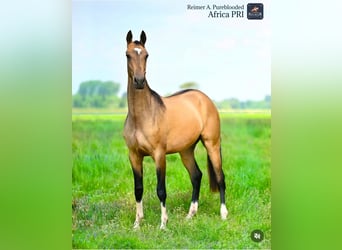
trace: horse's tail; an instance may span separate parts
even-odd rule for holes
[[[216,176],[211,159],[210,158],[208,154],[207,156],[207,166],[209,179],[210,189],[213,192],[218,192],[219,190],[219,188]],[[220,152],[220,156],[222,160],[221,154]]]

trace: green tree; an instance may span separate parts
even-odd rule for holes
[[[87,106],[87,104],[84,98],[79,94],[75,94],[72,99],[73,103],[73,107],[79,108],[83,108]]]
[[[127,92],[124,92],[121,97],[119,103],[119,108],[123,108],[127,107]]]
[[[215,102],[216,105],[218,109],[223,109],[228,110],[226,109],[231,109],[231,105],[228,99],[224,99],[224,100],[217,102]]]
[[[87,107],[93,107],[98,108],[107,107],[111,103],[119,97],[115,96],[118,94],[120,88],[120,84],[112,81],[106,81],[92,80],[90,81],[86,81],[81,83],[77,94],[73,96],[73,106],[82,108]]]
[[[266,95],[264,99],[265,102],[271,102],[271,96],[270,95]]]
[[[100,82],[99,85],[98,94],[104,98],[108,96],[113,96],[117,95],[120,88],[120,85],[111,81],[107,81],[105,82]]]
[[[82,97],[93,96],[95,91],[96,87],[97,86],[99,81],[86,81],[81,83],[79,89],[77,93],[81,95]]]
[[[265,103],[266,101],[267,107],[267,108],[271,108],[271,95],[266,95],[264,99]]]
[[[240,101],[236,98],[231,98],[229,99],[228,100],[229,104],[230,102],[230,107],[233,109],[237,109],[242,108],[241,105]]]
[[[199,85],[195,82],[186,82],[182,84],[178,87],[181,89],[199,89]]]

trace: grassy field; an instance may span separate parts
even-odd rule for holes
[[[185,220],[190,204],[192,187],[188,174],[177,154],[167,156],[166,188],[168,196],[166,201],[169,219],[166,231],[159,230],[160,220],[160,204],[156,192],[156,176],[153,161],[147,156],[144,161],[144,217],[140,230],[136,231],[132,230],[135,214],[135,206],[133,178],[127,155],[127,151],[122,134],[125,115],[73,115],[73,129],[72,148],[73,152],[72,187],[72,248],[144,248],[148,249],[163,248],[225,248],[244,249],[248,248],[271,249],[271,140],[271,113],[229,113],[221,115],[223,168],[226,178],[227,191],[226,196],[229,213],[227,221],[220,220],[219,194],[210,192],[206,167],[206,152],[200,142],[196,149],[196,159],[203,173],[198,214],[190,220]],[[250,237],[251,232],[256,229],[264,231],[265,239],[259,243],[253,242]]]

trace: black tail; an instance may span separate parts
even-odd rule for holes
[[[208,154],[207,159],[207,166],[209,179],[210,189],[213,192],[218,192],[219,190],[219,188],[215,172],[214,171],[212,163]]]

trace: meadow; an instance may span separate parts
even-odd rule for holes
[[[73,157],[72,180],[72,245],[73,249],[86,248],[121,248],[168,249],[172,248],[203,249],[223,248],[228,249],[271,249],[271,112],[263,113],[233,113],[221,114],[221,126],[223,169],[226,177],[226,198],[229,214],[226,221],[221,221],[220,214],[219,193],[210,193],[206,165],[206,152],[200,142],[196,149],[196,159],[203,174],[197,215],[190,220],[185,220],[190,204],[192,188],[189,176],[180,159],[178,154],[168,155],[166,179],[167,197],[166,203],[169,218],[166,230],[160,230],[160,204],[156,192],[156,176],[154,163],[150,157],[144,158],[144,218],[139,230],[132,230],[135,217],[135,205],[133,177],[128,158],[128,153],[122,134],[125,115],[121,114],[85,115],[87,114],[72,115],[72,153]],[[251,240],[250,235],[255,228],[264,231],[264,240],[258,243]]]

